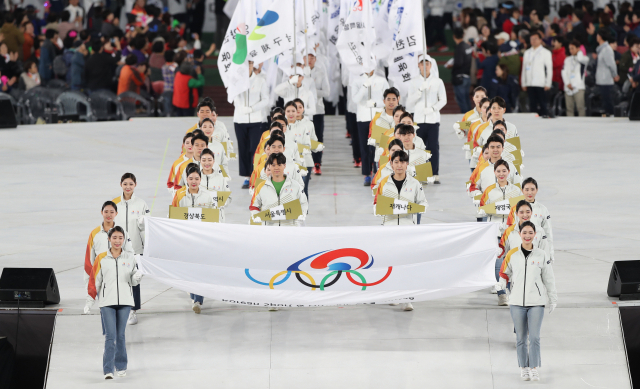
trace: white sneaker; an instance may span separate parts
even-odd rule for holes
[[[198,302],[194,302],[192,306],[192,310],[197,314],[200,314],[201,312],[201,304]]]
[[[527,366],[526,368],[521,368],[521,379],[525,381],[529,381],[531,379],[530,374],[530,370]]]
[[[397,306],[400,304],[398,303],[391,303],[388,305],[393,306]]]
[[[497,294],[498,292],[498,290],[496,286],[495,285],[490,289],[490,293],[493,294]]]
[[[538,368],[533,368],[531,369],[530,370],[530,377],[531,381],[538,381],[540,380],[539,373],[537,369]]]
[[[498,305],[501,306],[508,306],[508,296],[505,294],[501,294],[499,295],[498,296]]]
[[[114,378],[113,373],[109,373],[105,374],[104,379],[105,377],[105,380],[113,379]]]
[[[130,314],[127,323],[129,325],[134,325],[138,323],[137,314],[136,316],[136,311],[132,310],[131,309]]]
[[[402,309],[405,311],[412,311],[414,309],[412,304],[410,303],[406,303],[402,304]]]
[[[278,311],[278,308],[276,307],[271,307],[267,310],[270,311]]]
[[[125,377],[126,375],[126,370],[122,370],[124,371],[117,371],[116,374],[118,377]]]

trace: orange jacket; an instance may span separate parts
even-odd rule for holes
[[[137,70],[128,65],[124,65],[121,70],[119,79],[118,84],[117,95],[128,91],[132,91],[139,94],[140,92],[140,87],[144,82],[144,76],[140,74]]]

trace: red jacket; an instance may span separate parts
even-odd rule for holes
[[[564,86],[561,74],[566,56],[565,48],[562,47],[557,49],[552,50],[552,59],[553,69],[552,82],[557,82],[559,86],[559,90],[563,90]]]
[[[193,77],[189,75],[186,75],[178,71],[175,73],[174,84],[173,98],[172,102],[175,107],[184,109],[189,108],[194,108],[197,106],[199,97],[197,89],[195,88],[192,89],[192,97],[191,102],[189,93],[190,89],[188,84]]]
[[[518,24],[519,23],[515,23],[509,18],[504,22],[502,26],[502,30],[510,35],[514,26]]]

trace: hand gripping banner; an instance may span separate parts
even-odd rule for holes
[[[145,275],[177,289],[230,303],[254,306],[305,307],[419,301],[443,298],[475,291],[495,285],[495,259],[498,252],[496,223],[427,224],[419,226],[302,228],[266,227],[196,222],[146,217],[146,238],[144,254],[139,263],[140,269]]]

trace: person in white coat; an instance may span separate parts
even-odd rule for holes
[[[121,178],[122,195],[113,199],[114,203],[120,206],[120,213],[115,216],[115,225],[123,228],[131,240],[133,251],[135,255],[143,255],[145,237],[144,228],[144,217],[150,213],[147,203],[141,198],[135,196],[134,191],[137,185],[137,181],[135,175],[131,173],[125,173]],[[140,294],[140,285],[133,287],[134,304],[127,324],[134,325],[138,323],[136,311],[141,309]]]
[[[103,358],[103,372],[105,379],[113,379],[115,374],[120,377],[126,376],[128,361],[126,347],[125,331],[131,308],[134,304],[132,288],[140,283],[142,275],[137,269],[136,257],[130,252],[124,250],[125,240],[125,232],[119,225],[109,231],[108,236],[110,249],[105,257],[100,262],[99,266],[96,270],[95,281],[96,290],[88,296],[83,313],[88,314],[96,298],[100,299],[100,311],[105,339]]]
[[[325,114],[324,99],[330,97],[330,86],[326,68],[320,63],[316,62],[316,57],[315,50],[312,50],[307,56],[310,69],[310,77],[314,80],[317,97],[315,113],[313,116],[313,122],[318,142],[323,142],[324,138],[324,116]],[[322,175],[321,167],[323,152],[321,151],[312,154],[314,165],[313,173],[316,175]]]
[[[361,169],[362,173],[365,177],[364,186],[371,186],[371,179],[373,163],[373,159],[375,152],[374,146],[368,146],[369,124],[376,114],[384,109],[383,94],[385,90],[389,88],[388,82],[384,77],[377,75],[373,69],[371,72],[360,75],[352,80],[349,87],[352,91],[353,95],[353,101],[357,106],[356,118],[357,122],[357,134],[361,157]]]
[[[266,118],[264,114],[265,110],[270,103],[269,98],[268,86],[264,78],[253,74],[253,62],[249,61],[248,69],[250,77],[250,87],[248,91],[243,92],[234,98],[234,124],[236,135],[238,151],[239,171],[240,176],[245,178],[242,188],[249,189],[249,178],[253,170],[253,165],[252,161],[254,153],[259,144]]]
[[[523,59],[523,67],[521,75],[521,83],[522,89],[528,93],[530,111],[538,113],[542,118],[549,118],[548,103],[546,92],[551,88],[553,72],[552,53],[542,45],[543,41],[543,34],[539,31],[533,31],[530,36],[531,47],[525,51]]]
[[[290,75],[288,80],[285,81],[275,87],[274,92],[279,96],[283,98],[285,106],[289,102],[297,98],[301,99],[307,108],[306,111],[306,116],[312,118],[316,111],[317,99],[317,94],[315,81],[311,76],[307,77],[304,74],[302,64],[297,64],[293,69],[294,74]]]
[[[510,313],[513,320],[517,339],[517,350],[518,364],[521,369],[521,380],[540,381],[538,369],[541,365],[540,346],[540,333],[545,306],[548,305],[550,314],[554,311],[557,305],[557,294],[553,269],[549,255],[543,250],[534,246],[536,227],[533,222],[527,221],[520,225],[521,246],[514,248],[507,253],[503,262],[500,273],[500,289],[505,289],[507,281],[511,283],[511,292],[509,296]]]
[[[578,110],[578,116],[586,116],[585,97],[585,87],[583,66],[587,65],[589,61],[588,57],[584,55],[580,49],[581,46],[578,40],[573,40],[568,45],[569,51],[571,55],[566,57],[561,74],[564,85],[566,112],[566,116],[574,116],[574,110]]]
[[[433,59],[429,56],[419,55],[419,65],[420,75],[410,87],[407,102],[407,107],[413,107],[414,111],[414,120],[418,125],[417,135],[424,141],[427,150],[430,150],[432,156],[431,160],[435,184],[440,184],[439,177],[439,141],[440,111],[447,103],[446,90],[443,82],[439,77],[437,71],[437,65]]]

